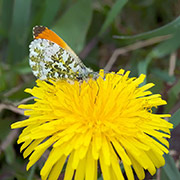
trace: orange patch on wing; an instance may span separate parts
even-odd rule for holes
[[[64,49],[68,49],[68,45],[55,33],[51,30],[46,27],[40,26],[35,26],[33,30],[34,38],[35,39],[46,39],[51,41],[57,44]]]

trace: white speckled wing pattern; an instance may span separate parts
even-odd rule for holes
[[[30,49],[29,62],[32,69],[34,75],[40,79],[42,80],[46,80],[53,79],[53,80],[60,79],[64,79],[79,80],[83,80],[89,77],[90,73],[91,75],[93,71],[86,67],[76,55],[69,52],[60,47],[59,45],[47,39],[34,39],[31,43],[29,47]]]

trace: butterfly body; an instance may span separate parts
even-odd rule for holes
[[[53,80],[60,79],[83,80],[96,75],[94,74],[93,76],[93,71],[85,66],[79,58],[65,42],[56,34],[52,31],[47,28],[48,27],[39,26],[35,26],[33,29],[34,40],[31,43],[29,47],[30,49],[29,59],[29,63],[35,76],[42,80],[46,80],[53,79]]]

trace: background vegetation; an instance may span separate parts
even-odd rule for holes
[[[36,25],[42,25],[47,26],[53,30],[63,38],[81,58],[86,65],[97,71],[101,68],[105,68],[108,71],[116,71],[121,68],[132,71],[131,76],[137,76],[142,73],[147,74],[147,82],[152,82],[157,85],[151,90],[155,93],[161,93],[163,98],[167,100],[168,104],[164,107],[158,109],[157,113],[172,113],[171,121],[176,129],[172,130],[172,137],[170,141],[170,155],[165,155],[166,165],[160,169],[153,178],[147,172],[146,179],[152,179],[175,180],[180,179],[179,166],[180,168],[180,131],[178,132],[180,120],[180,51],[178,51],[180,44],[180,0],[134,0],[132,1],[124,0],[52,0],[0,0],[0,179],[3,180],[34,180],[40,179],[39,174],[42,163],[41,159],[28,173],[25,169],[27,159],[24,160],[20,151],[20,145],[15,144],[20,130],[11,130],[9,125],[14,122],[25,118],[22,111],[16,108],[18,104],[29,101],[28,94],[24,93],[24,89],[35,85],[35,78],[32,73],[28,63],[28,46],[32,39],[32,28]]]

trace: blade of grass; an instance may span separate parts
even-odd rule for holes
[[[169,154],[165,154],[165,166],[162,167],[161,178],[164,179],[171,180],[180,179],[180,174],[178,168],[177,168],[175,163],[173,159]],[[173,129],[171,129],[171,131],[175,128],[180,124],[180,109],[178,109],[173,115],[170,119],[169,122],[171,122],[173,125]]]
[[[0,86],[0,93],[6,89],[7,87],[6,78],[5,80],[5,75],[6,75],[2,65],[0,63],[0,79],[1,77]]]
[[[179,37],[180,30],[178,30],[173,34],[172,38],[168,39],[168,40],[161,43],[154,48],[151,53],[152,55],[152,56],[160,58],[165,56],[177,50],[180,46],[180,35]]]
[[[170,112],[173,107],[177,103],[180,92],[180,80],[178,80],[178,82],[168,91],[167,106],[166,104],[164,112]],[[180,118],[179,121],[178,120],[176,121],[180,122]]]
[[[164,167],[162,167],[161,178],[161,179],[172,180],[176,180],[180,179],[180,174],[177,168],[173,159],[169,154],[165,154],[165,161],[166,163]]]
[[[21,0],[18,0],[14,1],[13,11],[12,22],[10,30],[9,40],[8,53],[8,59],[10,64],[14,64],[18,61],[21,61],[23,56],[26,53],[23,50],[27,37],[28,29],[28,25],[30,14],[31,4],[31,0],[25,0],[27,1]]]
[[[180,109],[178,109],[173,115],[170,119],[170,121],[173,125],[173,129],[177,127],[180,123]]]
[[[157,29],[143,33],[137,35],[129,36],[114,36],[114,38],[119,39],[123,39],[138,40],[151,38],[156,36],[160,36],[174,33],[176,31],[180,28],[180,16],[178,17],[174,20],[167,24]]]
[[[177,50],[180,46],[180,38],[179,34],[180,30],[176,31],[174,35],[173,34],[172,38],[168,39],[169,40],[164,41],[159,44],[149,53],[144,61],[140,61],[138,65],[138,73],[140,74],[142,73],[147,74],[147,69],[150,62],[155,58],[161,58]]]
[[[105,31],[108,27],[108,26],[112,24],[112,23],[116,17],[121,11],[124,6],[128,1],[129,0],[117,0],[112,7],[108,14],[106,19],[105,20],[105,21],[102,26],[98,35],[101,36]]]
[[[175,77],[174,76],[170,76],[168,73],[168,71],[165,71],[158,68],[152,68],[151,71],[151,73],[155,75],[157,77],[165,82],[170,83],[174,83],[175,81]]]
[[[79,0],[79,1],[71,6],[63,15],[57,22],[53,28],[53,30],[61,36],[72,48],[77,53],[81,51],[83,47],[85,42],[86,36],[92,17],[92,1],[90,0]]]
[[[35,164],[31,169],[29,174],[27,178],[27,180],[33,180],[34,174],[35,174],[36,166],[38,165]]]
[[[58,0],[53,0],[55,1],[49,0],[45,0],[45,8],[42,19],[41,24],[45,26],[50,26],[52,23],[54,19],[57,14],[60,7],[62,3],[62,1]]]
[[[11,22],[12,15],[13,1],[11,0],[3,0],[2,3],[2,9],[1,16],[0,27],[1,31],[0,29],[0,35],[6,37],[8,36],[9,29]]]

